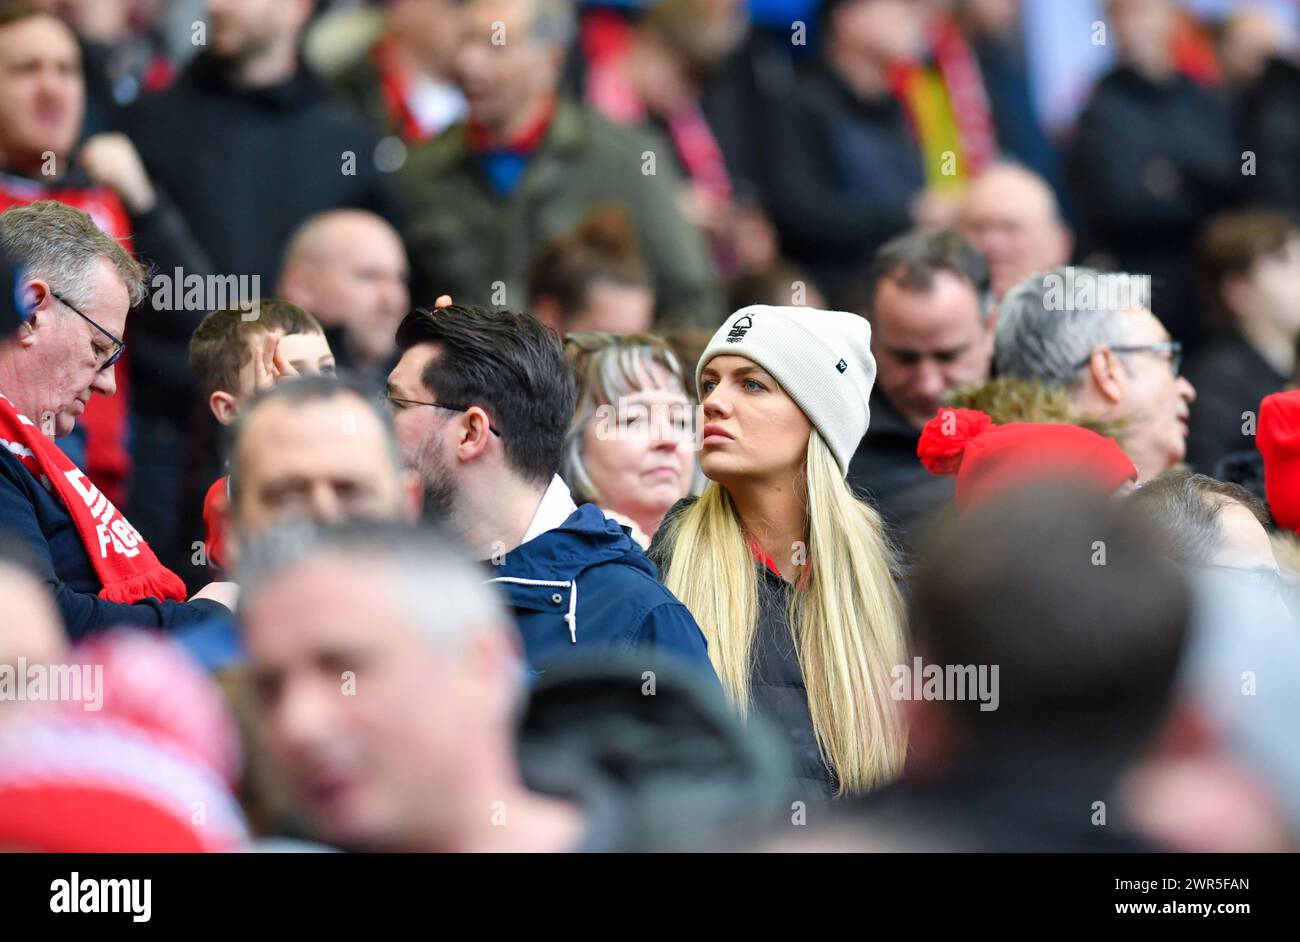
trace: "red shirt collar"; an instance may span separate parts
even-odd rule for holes
[[[755,539],[747,534],[746,539],[756,561],[762,563],[776,578],[784,579],[775,561],[766,553]],[[808,577],[809,571],[808,566],[800,566],[800,571],[795,582],[796,588],[802,588]]]
[[[751,550],[756,560],[762,563],[775,575],[779,578],[783,578],[774,560],[765,552],[757,541],[751,536],[746,536]]]
[[[541,143],[549,128],[557,108],[557,100],[552,97],[535,120],[511,140],[504,143],[494,140],[490,131],[471,119],[466,124],[466,138],[471,149],[479,153],[504,151],[527,155],[535,151]]]

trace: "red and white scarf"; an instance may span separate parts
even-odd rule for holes
[[[72,518],[102,587],[98,597],[112,602],[134,603],[150,596],[165,600],[184,601],[187,595],[183,581],[161,563],[139,533],[71,460],[30,419],[19,413],[8,399],[0,394],[0,445],[13,454],[40,483],[59,498]]]

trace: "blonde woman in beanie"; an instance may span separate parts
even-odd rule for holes
[[[577,404],[562,451],[561,475],[577,503],[594,502],[607,516],[626,527],[644,550],[671,506],[694,490],[695,458],[691,448],[693,411],[678,359],[663,339],[647,333],[620,335],[594,331],[569,334],[565,341],[565,354],[576,376]]]
[[[700,358],[696,374],[705,425],[700,431],[700,466],[709,481],[700,497],[679,502],[665,520],[649,551],[667,586],[691,611],[707,638],[710,657],[728,693],[741,712],[763,715],[793,741],[801,797],[827,797],[864,792],[892,780],[901,769],[907,743],[899,705],[890,695],[891,669],[904,659],[904,615],[891,552],[876,511],[853,495],[845,479],[849,461],[869,425],[868,401],[875,374],[868,322],[854,314],[797,307],[749,306],[734,313],[716,333]]]

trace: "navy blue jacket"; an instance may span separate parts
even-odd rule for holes
[[[228,612],[221,604],[212,601],[174,602],[149,598],[134,604],[114,603],[98,598],[101,585],[72,518],[60,500],[37,481],[15,456],[0,447],[0,532],[28,547],[42,570],[42,575],[52,591],[72,641],[99,630],[123,624],[167,628],[198,622]]]
[[[538,671],[547,661],[580,650],[584,653],[603,647],[626,651],[646,647],[695,664],[712,675],[706,642],[692,615],[658,580],[658,571],[623,527],[608,518],[594,504],[584,504],[561,524],[507,553],[491,581],[501,589],[513,611],[530,667]]]

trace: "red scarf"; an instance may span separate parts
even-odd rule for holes
[[[112,602],[134,603],[151,596],[166,600],[185,601],[186,588],[179,577],[162,565],[139,533],[71,460],[29,419],[19,413],[8,399],[0,394],[0,445],[14,455],[39,482],[58,497],[71,517],[102,586],[98,597]]]

